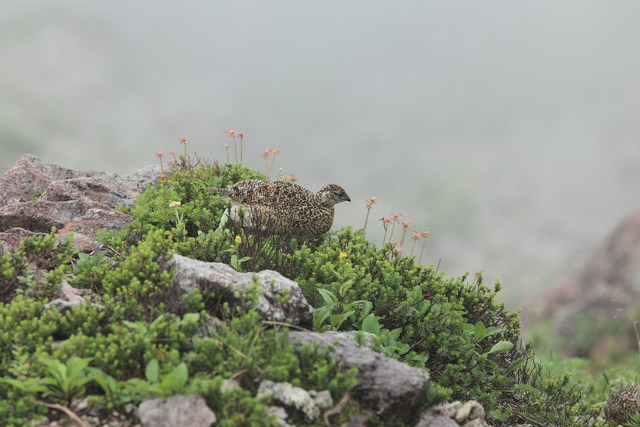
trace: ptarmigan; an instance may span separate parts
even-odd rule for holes
[[[230,218],[237,221],[242,217],[242,226],[251,229],[258,229],[274,234],[282,234],[306,237],[316,236],[327,232],[331,228],[334,217],[334,205],[343,201],[351,201],[343,188],[337,185],[332,184],[324,186],[315,194],[302,186],[286,181],[278,181],[266,182],[250,179],[239,182],[226,189],[218,188],[212,188],[212,192],[231,198],[232,206],[227,218],[223,218],[223,223]],[[238,213],[238,209],[241,204],[246,210],[243,216]]]
[[[618,424],[620,424],[631,421],[631,416],[640,414],[640,384],[635,384],[621,389],[611,395],[604,409],[604,413],[607,421],[613,421]]]

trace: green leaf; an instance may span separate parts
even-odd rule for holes
[[[491,336],[496,334],[502,332],[503,329],[499,327],[490,327],[485,330],[483,338]]]
[[[539,395],[540,393],[537,389],[530,385],[526,384],[516,384],[513,386],[513,390],[520,390],[529,392],[536,395]]]
[[[376,317],[373,313],[372,313],[365,317],[365,318],[362,323],[362,331],[377,334],[380,332],[380,328],[381,328],[377,318]]]
[[[325,321],[330,315],[332,310],[332,306],[330,305],[326,305],[317,309],[313,312],[313,316],[314,326],[318,329]]]
[[[178,365],[170,372],[168,374],[164,375],[160,384],[163,391],[170,395],[181,392],[186,384],[188,379],[188,370],[186,364],[183,362]]]
[[[480,341],[485,336],[486,328],[482,322],[480,321],[479,321],[475,323],[474,330],[474,334],[477,341]]]
[[[183,317],[183,321],[185,324],[196,323],[198,322],[200,318],[200,314],[198,313],[186,313]]]
[[[145,376],[150,383],[156,383],[156,385],[159,381],[159,364],[157,360],[156,359],[152,359],[147,365],[145,371]]]
[[[508,369],[507,372],[512,372],[516,370],[522,366],[526,361],[526,359],[518,359],[511,364]]]
[[[335,303],[337,300],[336,296],[330,291],[325,289],[317,289],[320,294],[327,305],[330,304]]]
[[[348,311],[343,313],[332,315],[330,316],[331,322],[331,326],[335,329],[337,330],[347,318],[354,314],[354,311]]]
[[[122,321],[123,324],[136,332],[141,335],[145,335],[147,331],[147,325],[141,322],[132,322],[125,320]]]
[[[485,354],[490,354],[498,352],[503,352],[511,350],[514,346],[514,344],[508,341],[501,341],[497,343]]]

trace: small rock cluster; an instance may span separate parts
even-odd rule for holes
[[[277,383],[267,380],[265,380],[260,383],[257,393],[257,397],[263,397],[270,396],[275,403],[279,404],[302,413],[306,421],[311,422],[315,421],[320,415],[320,410],[323,408],[327,409],[333,407],[333,398],[328,390],[319,392],[312,390],[308,391],[285,382]],[[288,426],[286,412],[285,408],[278,406],[270,406],[270,412],[278,416],[280,426]]]
[[[422,413],[419,421],[415,427],[455,427],[459,426],[468,427],[484,427],[489,425],[485,420],[485,411],[482,405],[473,399],[464,403],[457,401],[440,405]]]

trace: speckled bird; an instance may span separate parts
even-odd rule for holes
[[[221,227],[230,218],[237,222],[241,216],[238,212],[238,208],[242,205],[246,210],[242,219],[242,226],[251,229],[258,229],[274,234],[283,234],[308,237],[316,236],[327,232],[331,228],[334,217],[334,205],[344,201],[351,201],[343,188],[334,184],[324,186],[318,192],[314,193],[299,185],[286,181],[277,181],[267,182],[250,179],[239,182],[226,189],[218,188],[211,189],[214,193],[231,198],[232,206],[226,217],[222,219]]]
[[[635,384],[621,389],[611,395],[604,409],[604,413],[607,421],[613,421],[618,424],[629,422],[634,414],[635,415],[640,414],[640,384]]]

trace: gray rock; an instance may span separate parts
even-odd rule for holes
[[[489,425],[484,419],[480,418],[475,418],[463,424],[462,425],[461,423],[462,427],[489,427]]]
[[[182,303],[182,295],[199,288],[203,293],[214,294],[233,305],[240,305],[248,303],[243,297],[251,285],[257,280],[258,288],[262,292],[255,307],[256,311],[265,319],[285,322],[309,328],[312,324],[312,308],[305,299],[297,283],[274,271],[266,270],[255,273],[240,273],[224,263],[211,263],[195,260],[174,254],[166,267],[174,269],[173,282],[174,305],[177,309]],[[279,301],[284,295],[288,295],[287,301],[283,302]]]
[[[52,227],[59,229],[63,228],[67,222],[71,222],[74,218],[82,216],[91,208],[100,208],[101,205],[93,201],[85,199],[80,200],[58,201],[57,202],[43,201],[30,201],[17,203],[8,205],[0,209],[0,231],[4,231],[11,228],[18,227],[35,232],[41,232],[45,233],[50,232]]]
[[[256,398],[271,396],[273,400],[284,405],[295,409],[303,413],[306,421],[311,422],[318,418],[320,412],[313,399],[307,391],[301,388],[294,386],[287,382],[276,383],[268,380],[263,380],[260,384],[257,391]]]
[[[18,250],[21,241],[27,238],[35,236],[43,236],[47,233],[36,233],[19,227],[15,227],[0,233],[0,255],[6,253],[10,252],[14,252]]]
[[[90,298],[94,295],[92,291],[88,289],[78,289],[73,287],[63,280],[61,283],[59,297],[45,304],[44,308],[48,309],[55,306],[61,313],[73,307],[87,303],[86,297]],[[96,304],[91,304],[96,307],[103,308],[103,306]]]
[[[334,405],[332,397],[330,391],[326,390],[320,392],[313,390],[309,390],[308,392],[313,399],[316,404],[319,408],[330,408]]]
[[[429,387],[429,374],[423,370],[406,365],[396,360],[384,356],[344,338],[346,336],[333,333],[320,333],[293,331],[289,333],[289,338],[296,348],[306,344],[317,345],[321,348],[331,347],[330,357],[340,362],[347,368],[358,367],[358,386],[353,392],[353,396],[360,406],[387,420],[398,420],[409,424],[416,421],[419,416],[419,410],[426,403]]]
[[[224,395],[225,394],[228,393],[239,388],[241,388],[240,387],[239,383],[235,380],[231,379],[223,379],[220,389]]]
[[[18,251],[21,241],[27,238],[37,236],[44,236],[49,233],[41,233],[33,232],[19,227],[15,227],[0,233],[0,255],[10,252]],[[56,237],[56,241],[58,244],[71,238],[73,247],[78,251],[88,253],[98,251],[104,248],[103,244],[94,240],[83,234],[78,232],[70,233],[63,233],[57,232]]]
[[[145,189],[147,185],[153,183],[161,172],[160,166],[156,164],[157,165],[149,165],[141,168],[135,171],[125,174],[121,176],[124,180],[128,182],[135,183],[139,192]]]
[[[451,403],[444,403],[427,411],[427,413],[434,415],[439,415],[446,416],[450,418],[454,418],[458,410],[458,409],[462,407],[462,403],[458,401],[455,401]]]
[[[83,234],[87,236],[96,236],[98,230],[114,232],[122,229],[133,221],[130,216],[113,210],[108,210],[97,208],[90,208],[81,216],[73,218],[72,220],[65,224],[65,226],[56,233],[63,234],[71,232]]]
[[[267,414],[276,416],[275,424],[280,427],[294,427],[287,422],[288,415],[283,407],[276,406],[269,406],[267,410]]]
[[[482,405],[478,402],[474,400],[466,401],[462,406],[458,408],[454,416],[454,420],[460,424],[463,424],[464,422],[476,419],[484,419],[485,415],[485,411]]]
[[[441,415],[437,415],[425,413],[420,418],[417,424],[415,424],[415,427],[459,427],[459,425],[448,416]]]
[[[104,174],[90,177],[82,177],[51,182],[38,200],[55,202],[60,201],[87,199],[94,201],[102,205],[115,209],[121,204],[127,205],[131,205],[138,193],[138,185],[135,183],[128,182],[115,174],[108,174]]]
[[[205,400],[198,394],[182,395],[165,398],[161,398],[144,401],[138,407],[137,414],[141,422],[144,427],[208,427],[216,421],[216,417],[214,413],[206,404]]]

